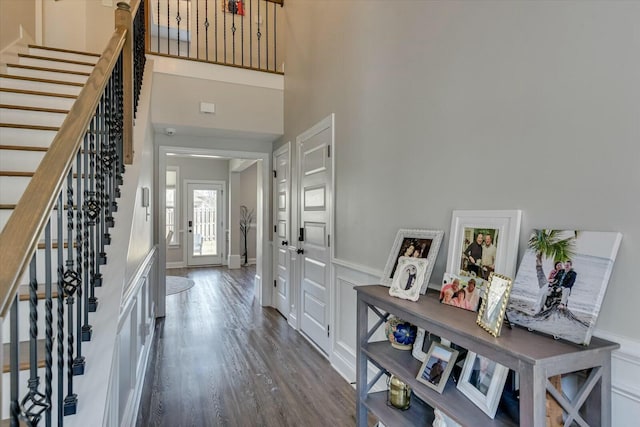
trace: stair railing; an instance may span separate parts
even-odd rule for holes
[[[105,246],[110,243],[109,229],[114,226],[113,213],[116,209],[125,166],[133,161],[133,121],[145,63],[145,9],[143,0],[131,0],[131,5],[119,2],[115,18],[116,28],[104,51],[6,224],[0,236],[0,317],[4,319],[10,310],[11,320],[10,372],[11,425],[37,425],[42,418],[47,425],[63,425],[63,416],[75,413],[78,397],[73,391],[73,377],[84,373],[85,362],[82,353],[82,342],[92,340],[89,313],[98,309],[95,287],[102,286],[100,267],[106,263]],[[27,276],[29,285],[29,345],[21,349],[18,336],[18,292],[23,276]],[[45,284],[45,347],[38,344],[38,284]],[[21,350],[28,351],[30,376],[25,396],[21,396],[18,376],[20,368],[19,355]],[[44,353],[45,383],[42,391],[38,375],[38,352]],[[57,397],[53,396],[53,383],[57,383]]]

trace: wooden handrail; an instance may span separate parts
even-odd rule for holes
[[[50,146],[0,235],[0,266],[0,316],[5,317],[7,311],[18,290],[20,278],[27,267],[34,252],[64,183],[65,178],[71,169],[76,154],[79,150],[88,127],[91,121],[127,38],[127,29],[120,27],[115,30],[104,51]]]

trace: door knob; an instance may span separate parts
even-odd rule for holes
[[[282,246],[286,246],[288,245],[288,241],[284,240],[281,242]]]
[[[304,254],[304,249],[297,249],[297,254]]]

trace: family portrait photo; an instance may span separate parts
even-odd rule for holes
[[[400,229],[397,234],[383,273],[381,283],[390,286],[395,276],[399,261],[401,257],[406,257],[418,259],[423,259],[427,261],[424,281],[420,283],[421,286],[420,293],[425,294],[428,283],[439,249],[444,232],[437,230],[426,230]]]
[[[442,286],[439,297],[440,302],[446,304],[472,311],[477,311],[481,303],[485,288],[486,281],[479,277],[472,276],[458,275],[445,272]]]
[[[507,311],[511,322],[525,327],[576,343],[588,345],[597,319],[622,237],[620,233],[567,230],[554,230],[540,229],[533,232],[528,242],[528,246],[515,278]]]

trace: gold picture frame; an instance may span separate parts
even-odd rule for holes
[[[498,274],[492,272],[488,279],[488,285],[482,300],[476,323],[495,337],[499,336],[503,322],[513,282],[511,278]]]

